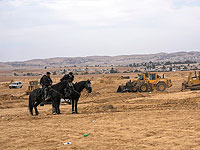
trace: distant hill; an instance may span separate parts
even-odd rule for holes
[[[44,59],[35,59],[26,61],[6,62],[5,63],[1,62],[0,63],[0,69],[11,68],[42,68],[45,66],[49,67],[70,66],[76,65],[76,66],[97,65],[107,66],[114,65],[127,65],[131,63],[139,63],[152,61],[153,62],[164,62],[169,61],[173,62],[190,60],[191,61],[195,61],[200,62],[200,51],[192,51],[190,52],[185,52],[165,53],[149,54],[133,55],[129,55],[109,56],[97,56],[77,57],[60,57]]]

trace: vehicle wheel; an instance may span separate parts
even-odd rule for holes
[[[165,91],[166,89],[166,84],[164,83],[158,83],[156,88],[158,92],[159,91]]]
[[[147,92],[148,90],[148,85],[147,84],[143,84],[139,87],[139,91],[142,92]]]

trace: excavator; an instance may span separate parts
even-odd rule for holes
[[[185,89],[196,90],[200,90],[200,70],[197,74],[196,70],[194,73],[196,75],[192,76],[192,72],[189,73],[187,81],[184,81],[182,84],[182,90],[180,91],[183,91]]]
[[[173,85],[172,84],[171,80],[164,77],[164,73],[162,76],[162,78],[156,73],[151,72],[148,72],[144,73],[139,73],[137,79],[136,79],[132,81],[131,80],[126,83],[126,85],[120,85],[117,90],[118,93],[129,92],[138,92],[136,91],[143,92],[150,92],[154,90],[155,88],[158,91],[165,91],[167,87],[168,88],[169,88]]]

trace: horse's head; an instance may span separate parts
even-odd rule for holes
[[[87,80],[85,84],[85,87],[89,94],[90,93],[92,92],[92,88],[90,80]]]

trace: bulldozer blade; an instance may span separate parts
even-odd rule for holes
[[[117,90],[117,93],[122,93],[125,88],[124,86],[119,86]]]

